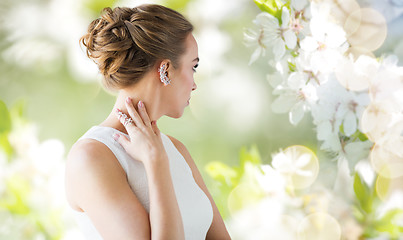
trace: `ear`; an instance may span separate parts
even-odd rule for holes
[[[164,86],[166,86],[170,84],[169,74],[169,70],[172,69],[172,65],[170,60],[163,60],[159,65],[158,69],[158,73],[160,81],[164,83]]]
[[[162,61],[161,62],[158,66],[158,71],[163,70],[165,73],[166,71],[167,76],[169,76],[169,72],[172,67],[172,64],[170,60],[166,59]]]

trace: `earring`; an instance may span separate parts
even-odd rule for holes
[[[164,63],[158,71],[160,75],[160,79],[162,83],[164,83],[165,86],[169,85],[171,80],[167,77],[166,66]]]

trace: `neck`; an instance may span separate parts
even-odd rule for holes
[[[143,79],[139,81],[136,85],[119,90],[114,106],[109,115],[99,126],[103,126],[110,127],[114,128],[124,133],[128,133],[127,132],[116,116],[115,112],[117,108],[123,112],[127,114],[128,113],[125,101],[127,97],[131,98],[137,112],[138,108],[137,103],[141,100],[145,105],[146,110],[151,121],[157,121],[160,117],[164,115],[164,108],[162,103],[161,92],[161,84],[155,81],[155,77],[148,79],[148,76]]]

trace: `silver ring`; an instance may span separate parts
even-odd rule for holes
[[[125,128],[128,124],[133,124],[133,122],[132,118],[126,117],[125,120],[124,124]]]
[[[119,111],[118,114],[121,119],[122,116],[125,120],[128,116],[122,112]]]

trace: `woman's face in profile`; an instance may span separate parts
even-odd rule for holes
[[[173,68],[169,73],[169,77],[171,80],[171,87],[166,90],[170,90],[168,99],[170,110],[168,116],[175,118],[178,118],[182,116],[185,107],[189,105],[189,101],[191,96],[191,92],[197,88],[197,87],[194,81],[194,76],[195,70],[198,65],[199,60],[198,55],[198,46],[193,34],[189,34],[185,41],[186,47],[186,51],[180,60],[179,67],[176,69]]]

